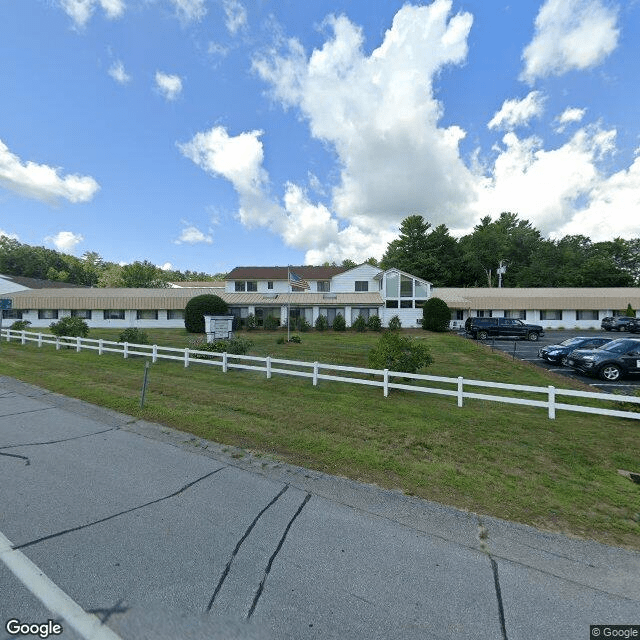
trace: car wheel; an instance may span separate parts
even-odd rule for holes
[[[479,331],[477,334],[477,338],[480,340],[486,340],[488,336],[488,333],[485,331]]]
[[[612,382],[616,381],[620,378],[621,374],[621,370],[619,366],[613,364],[609,364],[602,367],[599,372],[601,379]]]
[[[539,335],[537,333],[533,332],[532,332],[527,335],[529,341],[536,341],[539,339]]]
[[[563,356],[561,360],[561,364],[566,367],[567,365],[568,367],[568,358],[567,356]]]

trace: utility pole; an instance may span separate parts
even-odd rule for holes
[[[499,267],[497,270],[498,278],[499,276],[498,283],[498,287],[501,288],[502,286],[502,277],[505,272],[506,274],[506,264],[504,260],[500,260]]]

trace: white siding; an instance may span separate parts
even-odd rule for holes
[[[351,293],[355,292],[355,281],[368,281],[368,292],[377,292],[379,289],[378,281],[373,279],[380,271],[380,269],[368,264],[364,264],[332,277],[331,285],[331,291],[338,293]]]

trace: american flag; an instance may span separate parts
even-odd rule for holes
[[[289,283],[292,288],[304,289],[305,290],[311,288],[308,282],[300,276],[289,270]]]

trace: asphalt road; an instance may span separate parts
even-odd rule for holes
[[[271,638],[276,639],[480,639],[485,640],[588,639],[590,624],[640,624],[640,554],[460,511],[378,488],[226,449],[204,440],[0,377],[0,640],[18,637],[7,624],[61,624],[63,634],[47,637],[102,640]]]
[[[558,344],[568,338],[578,336],[603,336],[612,339],[627,337],[640,338],[640,334],[633,334],[626,332],[586,331],[573,330],[545,331],[545,336],[534,342],[519,339],[507,338],[490,338],[484,342],[494,348],[510,354],[515,358],[532,363],[545,369],[553,371],[563,376],[576,379],[598,390],[626,395],[632,395],[640,389],[640,375],[632,375],[613,383],[603,381],[597,378],[586,376],[570,368],[549,363],[538,356],[538,350],[544,345]]]

